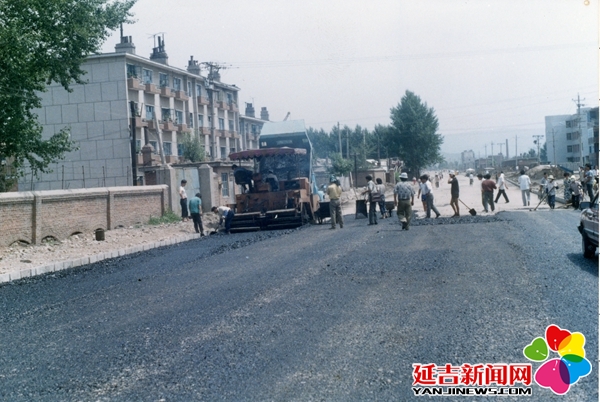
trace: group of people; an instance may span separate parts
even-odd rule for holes
[[[202,218],[202,203],[201,194],[197,193],[188,202],[187,194],[185,188],[187,184],[187,180],[183,179],[180,184],[179,191],[182,220],[184,222],[188,222],[190,215],[193,222],[195,231],[203,236],[205,236]],[[225,227],[225,233],[230,234],[231,222],[235,214],[233,210],[227,206],[211,207],[211,212],[218,214],[219,218],[219,225],[224,223]]]

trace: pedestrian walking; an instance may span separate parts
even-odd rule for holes
[[[196,192],[195,196],[190,199],[189,204],[189,210],[194,226],[196,233],[201,233],[201,236],[204,236],[204,231],[202,222],[201,218],[202,214],[201,204],[202,206],[201,198],[201,194]]]
[[[231,221],[232,221],[235,214],[233,210],[226,206],[221,206],[217,207],[215,206],[210,210],[214,213],[217,213],[219,217],[219,226],[224,225],[226,234],[230,234],[231,225]]]
[[[570,186],[571,194],[571,204],[576,210],[579,209],[580,202],[581,198],[582,189],[580,183],[576,180],[571,180]]]
[[[507,186],[507,182],[504,175],[503,171],[501,171],[499,178],[498,176],[497,185],[498,191],[494,202],[497,204],[501,194],[505,198],[505,203],[509,203],[509,200],[506,193]]]
[[[419,184],[419,188],[417,197],[421,200],[424,212],[428,211],[427,210],[426,193],[426,184],[421,181],[419,181],[418,186]]]
[[[487,212],[486,204],[484,200],[483,187],[482,188],[483,179],[483,175],[480,173],[476,175],[479,182],[481,197],[481,201],[482,205],[484,208],[483,212]]]
[[[187,182],[184,178],[182,181],[181,179],[181,184],[179,189],[180,201],[181,211],[182,221],[185,222],[189,220],[188,215],[188,201],[186,192],[185,187],[187,183]]]
[[[369,198],[369,225],[377,225],[377,220],[376,207],[378,203],[379,193],[378,195],[376,185],[371,175],[366,175],[367,185],[367,189],[360,195],[368,194]]]
[[[336,224],[340,223],[339,224],[340,228],[343,228],[343,220],[341,208],[341,199],[342,189],[339,182],[335,176],[331,175],[330,178],[330,183],[327,188],[326,193],[329,198],[329,208],[331,224],[331,229],[336,229]]]
[[[397,215],[402,226],[402,230],[409,230],[411,218],[412,218],[412,207],[414,204],[414,197],[415,193],[413,188],[408,181],[408,175],[405,173],[401,173],[399,177],[399,182],[395,185],[394,192],[394,204],[397,209]]]
[[[593,192],[594,193],[593,189],[595,177],[594,178],[594,173],[591,169],[591,165],[589,163],[585,165],[584,170],[584,183],[586,191],[589,197],[589,198],[591,202],[594,196]]]
[[[563,197],[565,201],[565,208],[569,208],[572,202],[572,193],[570,185],[572,181],[571,176],[569,172],[565,172],[563,175]]]
[[[437,209],[434,204],[434,197],[432,191],[432,186],[427,175],[422,175],[420,178],[421,182],[425,185],[422,193],[424,193],[426,201],[426,218],[430,218],[432,209],[435,213],[437,219],[441,215]]]
[[[459,200],[459,184],[454,172],[452,170],[449,174],[449,178],[448,183],[451,184],[451,196],[450,205],[453,209],[454,213],[453,217],[460,217]]]
[[[472,186],[474,181],[474,177],[472,173],[470,173],[469,176],[469,182],[470,186]]]
[[[381,178],[377,178],[376,181],[376,185],[377,191],[379,194],[379,199],[378,203],[380,211],[381,217],[382,220],[386,217],[385,196],[385,192],[386,188],[384,184],[383,183]]]
[[[554,177],[553,175],[549,175],[547,180],[546,187],[545,191],[547,195],[547,202],[550,208],[553,209],[555,208],[556,189],[558,189],[558,185],[554,182]]]
[[[522,196],[523,206],[529,206],[530,204],[530,193],[531,181],[528,175],[526,175],[524,170],[520,170],[520,177],[519,175],[518,181]]]
[[[437,188],[439,188],[440,178],[439,174],[435,174],[434,179],[436,189]]]
[[[489,208],[493,213],[495,210],[493,193],[496,188],[497,190],[496,183],[491,179],[491,175],[489,173],[483,176],[485,180],[483,180],[482,185],[483,196],[484,208],[485,212],[489,212]]]

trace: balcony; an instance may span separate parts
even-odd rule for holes
[[[201,106],[205,105],[209,105],[209,101],[208,98],[201,96],[200,96],[196,99],[198,99],[198,105]]]
[[[143,118],[139,116],[136,116],[135,119],[135,123],[136,127],[146,127],[148,126],[148,122]]]
[[[147,125],[148,129],[152,130],[156,130],[158,129],[158,125],[156,124],[155,120],[147,120]]]
[[[185,132],[189,133],[192,132],[192,129],[187,126],[187,124],[178,124],[177,127],[177,131],[180,132]]]
[[[198,133],[201,134],[206,135],[210,135],[210,128],[208,127],[201,127],[198,129]]]
[[[150,83],[146,83],[144,87],[144,91],[148,93],[155,94],[159,94],[160,92],[160,90],[154,84]]]
[[[231,111],[235,112],[239,112],[239,109],[236,103],[232,102],[230,105],[230,107]]]
[[[175,97],[174,91],[172,91],[172,89],[166,86],[164,86],[160,88],[160,95],[166,97]]]
[[[178,163],[180,158],[176,155],[166,155],[165,158],[165,162],[168,163]]]
[[[189,96],[187,95],[185,91],[180,90],[176,90],[175,93],[175,98],[179,100],[185,101],[189,100]]]
[[[127,79],[127,85],[128,89],[135,90],[142,90],[145,88],[144,87],[138,78],[134,77],[131,77]]]
[[[217,107],[224,110],[229,110],[229,105],[224,101],[220,101],[218,102],[217,103]]]
[[[176,129],[176,127],[173,121],[169,120],[165,120],[167,121],[163,121],[160,123],[162,131],[175,131]]]
[[[235,131],[229,131],[229,136],[232,138],[239,139],[240,137],[240,135]]]

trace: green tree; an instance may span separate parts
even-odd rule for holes
[[[337,176],[341,176],[348,175],[349,172],[351,172],[354,166],[352,161],[345,159],[338,153],[334,153],[330,156],[332,165],[329,169],[329,173]]]
[[[422,168],[429,165],[443,162],[443,158],[440,153],[440,149],[443,142],[443,137],[436,133],[438,126],[438,121],[433,108],[428,108],[426,103],[422,103],[420,97],[407,90],[398,105],[390,110],[392,123],[386,135],[387,146],[391,156],[397,156],[403,161],[408,170],[414,174],[419,174]]]
[[[203,146],[201,143],[197,134],[193,136],[189,133],[185,133],[182,135],[182,139],[181,143],[183,148],[183,156],[185,160],[193,162],[199,162],[204,161],[205,157],[205,151]]]
[[[540,150],[540,161],[543,162],[548,162],[547,147],[547,143],[544,143]],[[556,161],[553,161],[553,163],[556,163]]]
[[[39,93],[46,92],[46,85],[56,82],[68,90],[71,83],[83,83],[81,65],[90,54],[97,53],[111,31],[130,18],[130,10],[136,0],[0,0],[0,105],[0,160],[12,168],[0,170],[0,191],[5,190],[28,168],[36,175],[49,171],[50,164],[64,157],[65,153],[75,149],[75,144],[70,139],[68,126],[44,138],[35,110],[42,107]]]

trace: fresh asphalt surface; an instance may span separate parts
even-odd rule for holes
[[[577,230],[578,212],[567,210],[503,213],[493,217],[430,220],[436,225],[416,225],[402,232],[395,217],[367,227],[367,220],[347,216],[344,230],[328,230],[329,224],[288,231],[216,236],[40,277],[9,283],[0,287],[0,400],[13,401],[317,401],[391,401],[424,400],[412,395],[412,364],[527,363],[521,350],[551,324],[586,335],[585,354],[592,364],[592,373],[571,387],[567,395],[559,396],[534,384],[528,401],[597,401],[598,397],[598,260],[583,259]],[[476,400],[505,400],[501,397],[480,397]],[[445,401],[466,399],[446,396]]]

